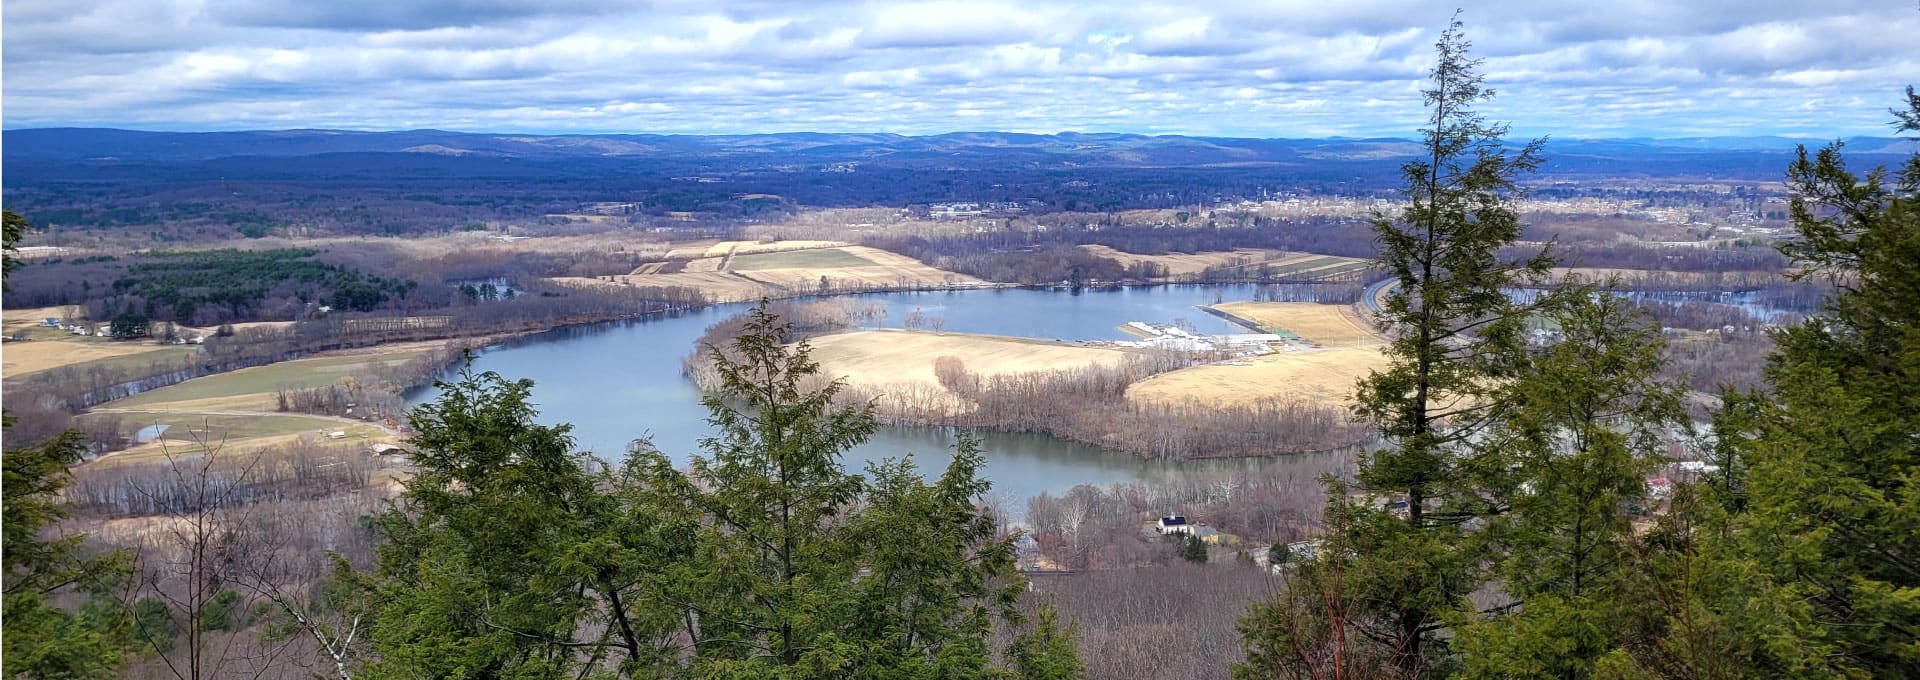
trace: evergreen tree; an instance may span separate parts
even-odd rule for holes
[[[1189,534],[1176,534],[1180,557],[1188,561],[1205,564],[1208,560],[1208,552],[1206,542],[1199,537]]]
[[[1803,277],[1826,276],[1835,290],[1822,312],[1776,335],[1777,347],[1767,369],[1770,390],[1731,397],[1716,416],[1712,456],[1720,468],[1700,489],[1684,488],[1645,543],[1639,640],[1630,640],[1614,658],[1622,676],[1905,678],[1920,674],[1920,469],[1920,273],[1920,156],[1915,153],[1890,185],[1884,168],[1859,176],[1848,169],[1838,143],[1810,155],[1803,147],[1787,173],[1797,239],[1782,246]],[[1895,111],[1902,132],[1920,131],[1920,98],[1909,88],[1906,110]]]
[[[1484,467],[1480,437],[1505,407],[1504,385],[1524,366],[1526,309],[1510,300],[1505,289],[1541,283],[1553,261],[1546,251],[1520,261],[1503,260],[1499,250],[1516,242],[1522,229],[1512,202],[1519,191],[1514,178],[1538,167],[1542,139],[1511,151],[1501,142],[1508,126],[1487,121],[1474,107],[1490,97],[1457,16],[1436,42],[1437,62],[1424,98],[1431,111],[1423,137],[1425,155],[1402,166],[1408,204],[1396,217],[1376,215],[1373,227],[1381,252],[1377,265],[1392,274],[1397,284],[1386,297],[1379,320],[1392,339],[1386,351],[1390,365],[1362,380],[1357,394],[1357,414],[1376,424],[1388,445],[1363,459],[1356,481],[1370,497],[1404,495],[1408,509],[1403,517],[1377,507],[1349,509],[1341,551],[1320,558],[1346,561],[1339,568],[1355,607],[1345,624],[1391,652],[1396,674],[1409,678],[1437,672],[1441,656],[1430,649],[1447,613],[1484,583],[1482,541],[1470,540],[1480,519],[1501,510],[1479,490],[1475,467]],[[1334,503],[1344,503],[1344,493],[1334,493]]]
[[[109,325],[109,336],[115,339],[134,339],[146,337],[150,334],[150,321],[148,317],[142,315],[130,313],[122,313],[112,318]]]
[[[855,659],[856,667],[912,677],[967,677],[979,674],[992,661],[988,643],[995,617],[1010,618],[1023,581],[1015,575],[1013,545],[1009,539],[995,539],[999,523],[979,506],[991,484],[979,476],[986,459],[976,442],[963,437],[957,446],[954,459],[938,480],[923,481],[909,457],[870,465],[867,476],[871,481],[849,524],[862,576],[853,583],[854,606],[849,638],[861,642],[862,653]]]
[[[1683,423],[1682,389],[1658,380],[1664,342],[1657,327],[1627,300],[1607,292],[1573,291],[1554,314],[1559,338],[1537,354],[1507,388],[1508,406],[1487,436],[1492,448],[1504,455],[1487,457],[1478,473],[1489,496],[1506,509],[1489,519],[1485,537],[1496,551],[1500,590],[1514,601],[1489,619],[1463,615],[1452,646],[1461,654],[1467,677],[1547,676],[1573,678],[1592,677],[1595,664],[1625,641],[1627,609],[1634,607],[1631,511],[1645,506],[1645,480],[1663,459],[1662,439],[1670,427]]]
[[[1884,168],[1860,177],[1849,171],[1837,142],[1810,156],[1803,146],[1789,170],[1788,183],[1794,194],[1791,213],[1799,238],[1782,249],[1802,267],[1801,276],[1826,276],[1837,290],[1822,313],[1777,335],[1778,349],[1767,370],[1772,388],[1743,444],[1749,507],[1738,519],[1752,555],[1769,557],[1769,568],[1791,593],[1812,605],[1811,615],[1847,666],[1882,678],[1920,674],[1920,368],[1920,199],[1920,154],[1914,154],[1890,185]],[[1908,110],[1897,112],[1902,132],[1920,132],[1920,99],[1908,89]]]
[[[0,287],[4,287],[5,276],[11,273],[19,264],[16,257],[19,242],[31,231],[31,226],[25,218],[10,210],[0,211]]]
[[[0,453],[0,467],[4,467],[4,505],[0,505],[0,526],[4,531],[4,599],[0,601],[0,613],[5,622],[3,658],[9,677],[40,678],[104,678],[116,676],[128,623],[118,612],[91,607],[77,614],[57,606],[50,600],[59,593],[103,587],[128,572],[127,556],[117,553],[95,556],[86,554],[80,534],[48,538],[49,529],[70,512],[60,494],[70,480],[68,470],[86,453],[80,433],[70,430],[44,445],[17,448]],[[5,426],[11,426],[12,416],[4,416]]]
[[[1365,535],[1355,523],[1389,521],[1386,515],[1369,511],[1341,498],[1343,486],[1329,479],[1328,486],[1333,500],[1328,504],[1324,518],[1328,530],[1323,537],[1309,541],[1310,550],[1286,550],[1287,583],[1275,599],[1254,604],[1237,625],[1247,657],[1232,667],[1235,680],[1350,678],[1368,678],[1390,676],[1395,650],[1355,626],[1352,618],[1365,615],[1364,593],[1354,588],[1346,573],[1355,552],[1348,539]]]
[[[1008,649],[1007,656],[1011,661],[1017,680],[1080,680],[1086,677],[1086,672],[1077,652],[1077,624],[1071,623],[1064,627],[1059,625],[1057,612],[1050,606],[1042,606],[1035,615],[1031,627],[1015,636]]]
[[[743,334],[728,348],[710,348],[724,389],[705,400],[718,435],[702,443],[706,452],[681,473],[660,453],[638,445],[627,466],[654,491],[665,515],[695,519],[695,555],[665,571],[655,583],[654,600],[673,607],[693,648],[685,673],[701,677],[984,677],[989,671],[992,618],[1007,618],[1022,583],[1014,569],[1011,539],[995,539],[996,524],[978,504],[988,485],[978,475],[984,460],[976,445],[963,441],[946,473],[929,485],[906,460],[870,466],[867,476],[849,474],[840,463],[844,452],[868,438],[876,426],[871,409],[835,406],[838,382],[821,383],[806,344],[786,346],[790,327],[762,305],[752,312]]]
[[[104,678],[116,676],[128,630],[128,620],[118,608],[93,605],[106,599],[95,592],[90,604],[77,613],[56,605],[50,600],[63,593],[103,590],[131,571],[128,556],[119,552],[97,555],[86,552],[83,535],[47,536],[54,526],[70,513],[62,494],[70,480],[70,468],[83,460],[87,452],[84,435],[69,429],[45,444],[16,447],[12,437],[4,437],[10,447],[0,455],[0,546],[0,618],[4,623],[0,654],[10,678]],[[18,243],[32,228],[25,219],[10,210],[0,213],[0,289],[5,289],[5,276],[18,266],[14,256]],[[0,414],[0,430],[10,429],[15,419],[9,414]]]
[[[672,528],[620,503],[616,480],[589,456],[574,451],[568,427],[537,425],[530,399],[531,384],[488,373],[439,384],[441,396],[410,414],[416,469],[395,507],[376,519],[376,528],[386,541],[378,550],[378,574],[357,577],[374,619],[369,634],[377,659],[368,669],[373,676],[571,678],[595,668],[633,673],[661,663],[667,651],[663,641],[671,623],[634,604],[642,575],[662,569],[673,556]]]

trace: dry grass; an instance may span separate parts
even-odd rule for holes
[[[709,239],[681,242],[664,253],[664,258],[672,260],[681,260],[707,257],[708,252],[722,241]],[[725,255],[724,249],[720,254]]]
[[[1094,255],[1119,262],[1123,265],[1130,265],[1141,262],[1151,262],[1165,266],[1169,276],[1179,276],[1199,273],[1207,268],[1235,264],[1253,264],[1278,261],[1302,257],[1282,251],[1262,249],[1239,249],[1227,251],[1186,254],[1144,255],[1123,252],[1104,245],[1081,245],[1080,248]]]
[[[810,240],[781,240],[779,241],[722,241],[708,247],[704,252],[705,257],[723,257],[730,252],[736,255],[839,247],[849,245],[840,241]]]
[[[170,425],[167,432],[160,438],[100,457],[87,465],[113,465],[163,461],[168,459],[201,454],[210,446],[225,454],[246,453],[268,449],[325,444],[346,444],[361,448],[377,443],[400,443],[392,434],[372,425],[352,424],[326,419],[287,415],[238,416],[187,413],[149,414],[122,413],[123,422],[141,427],[156,424]],[[337,440],[327,436],[332,432],[344,432],[346,437]]]
[[[1216,304],[1213,308],[1257,323],[1269,329],[1285,330],[1324,347],[1337,348],[1379,345],[1384,341],[1351,305],[1283,302],[1259,302],[1244,301]]]
[[[766,268],[740,274],[749,278],[780,288],[801,291],[815,291],[823,275],[835,286],[883,287],[935,287],[966,283],[980,283],[976,278],[933,268],[906,256],[864,246],[849,246],[835,249],[872,264],[818,268],[808,267],[777,269]]]
[[[1074,368],[1090,365],[1117,366],[1130,354],[1125,350],[1094,347],[1014,337],[893,330],[873,330],[820,336],[809,341],[825,375],[846,379],[850,384],[879,391],[891,386],[940,387],[934,366],[938,358],[950,356],[962,359],[967,369],[982,377]]]
[[[810,340],[823,374],[843,379],[864,391],[884,393],[945,393],[933,368],[940,357],[959,357],[969,371],[984,376],[1050,371],[1094,365],[1117,366],[1128,356],[1129,351],[1011,337],[913,331],[875,330],[821,336]],[[1357,379],[1386,361],[1376,348],[1357,347],[1282,353],[1231,363],[1194,367],[1163,374],[1135,384],[1128,397],[1141,402],[1173,403],[1250,404],[1275,397],[1324,404],[1347,404]]]
[[[745,254],[838,247],[848,245],[842,241],[818,240],[746,240],[724,241],[710,239],[682,242],[666,252],[664,258],[671,260],[689,260],[705,258],[723,258],[729,254]]]
[[[60,367],[97,361],[120,360],[130,357],[153,354],[155,359],[176,357],[191,352],[189,348],[134,342],[96,342],[49,340],[6,342],[0,350],[0,374],[7,378],[15,378]]]
[[[8,308],[0,311],[0,327],[9,333],[22,328],[39,327],[45,318],[65,319],[70,313],[84,318],[77,307],[56,306],[39,308]]]
[[[1129,399],[1165,403],[1181,403],[1191,400],[1215,404],[1248,404],[1276,397],[1298,401],[1327,404],[1350,404],[1356,380],[1366,375],[1369,370],[1385,366],[1387,360],[1375,347],[1343,348],[1281,353],[1243,360],[1188,368],[1159,375],[1136,384],[1128,390]]]
[[[829,270],[872,266],[877,264],[854,253],[851,248],[821,248],[813,249],[741,254],[733,256],[727,264],[727,271],[738,272],[791,269]]]
[[[690,288],[700,290],[714,302],[739,302],[756,300],[764,296],[777,295],[776,291],[760,283],[737,275],[715,272],[683,272],[670,274],[631,275],[608,277],[612,280],[580,277],[560,277],[548,279],[553,282],[571,285],[606,286],[668,287]]]
[[[581,222],[597,224],[623,224],[627,217],[621,216],[579,213],[556,213],[543,215],[543,218],[554,219],[562,219],[572,222]]]
[[[709,245],[678,248],[672,252],[677,255],[696,247],[711,255],[688,261],[680,272],[662,274],[654,262],[640,267],[629,275],[598,279],[571,277],[552,280],[573,284],[695,288],[718,302],[735,302],[816,292],[823,276],[834,288],[938,287],[980,283],[978,279],[933,268],[911,258],[870,247],[845,245],[834,241],[788,241],[756,242],[734,241]],[[730,251],[741,266],[729,271],[721,271]]]

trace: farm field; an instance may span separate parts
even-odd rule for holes
[[[164,345],[146,342],[81,339],[76,337],[72,340],[53,339],[6,342],[0,349],[0,374],[9,379],[21,377],[64,366],[95,365],[115,367],[134,367],[186,357],[198,350],[194,347]]]
[[[1212,308],[1259,324],[1269,330],[1285,330],[1324,347],[1335,348],[1368,346],[1383,343],[1384,339],[1373,331],[1370,323],[1362,319],[1353,306],[1309,303],[1241,301],[1216,304]]]
[[[655,287],[664,288],[689,288],[699,290],[714,302],[741,302],[752,301],[764,296],[773,295],[777,292],[762,283],[734,274],[715,272],[679,272],[662,274],[636,274],[608,277],[604,279],[580,277],[554,277],[550,281],[570,285]]]
[[[404,362],[434,350],[436,343],[409,343],[378,351],[295,360],[202,377],[103,404],[80,417],[86,419],[117,419],[123,432],[155,425],[168,426],[158,439],[105,456],[100,462],[130,462],[195,452],[205,445],[217,445],[228,451],[245,451],[298,442],[344,441],[356,445],[397,441],[396,434],[377,424],[344,417],[278,412],[277,391],[281,388],[310,388],[336,383],[351,376],[362,375],[381,364]],[[336,432],[344,434],[338,438],[327,436]]]
[[[1256,269],[1265,276],[1283,276],[1304,279],[1322,279],[1361,271],[1370,266],[1367,261],[1355,258],[1309,254],[1297,254],[1280,259],[1243,265],[1247,269]]]
[[[781,289],[808,292],[816,289],[823,276],[835,287],[937,287],[960,284],[978,284],[983,282],[972,277],[936,269],[906,256],[865,246],[849,246],[833,249],[856,258],[866,264],[850,264],[834,267],[801,267],[763,268],[743,273],[747,277]]]
[[[874,330],[819,336],[809,341],[825,375],[846,380],[849,385],[872,393],[945,393],[934,370],[937,361],[944,356],[960,357],[971,372],[984,376],[1070,369],[1090,365],[1114,366],[1125,360],[1127,350],[1083,346],[1014,337],[890,330]],[[1189,402],[1247,404],[1277,398],[1338,405],[1349,401],[1355,380],[1386,361],[1375,347],[1351,347],[1275,354],[1232,362],[1192,367],[1158,375],[1135,384],[1128,392],[1128,398],[1143,402],[1179,404]]]
[[[44,318],[64,319],[69,311],[77,308],[55,306],[39,308],[10,308],[0,311],[0,329],[9,334],[21,329],[40,326]]]
[[[737,240],[731,241],[706,240],[686,242],[670,249],[666,254],[667,259],[682,260],[712,257],[723,257],[729,254],[746,254],[777,251],[836,247],[850,245],[841,241],[812,240],[750,241]]]
[[[1229,251],[1151,255],[1128,253],[1103,245],[1080,245],[1081,250],[1129,266],[1147,261],[1166,267],[1168,279],[1179,279],[1198,274],[1208,269],[1226,268],[1244,270],[1249,275],[1259,272],[1267,276],[1283,276],[1305,280],[1330,279],[1363,271],[1370,266],[1367,261],[1355,258],[1263,249],[1246,248]]]
[[[326,385],[367,369],[375,364],[403,362],[426,353],[423,348],[392,353],[299,359],[208,376],[145,392],[106,404],[107,409],[150,409],[192,412],[228,410],[273,411],[276,406],[275,394],[280,387],[308,388]]]
[[[307,441],[340,441],[362,446],[378,442],[391,443],[399,441],[393,434],[373,425],[317,416],[273,414],[164,412],[156,411],[105,411],[87,415],[82,418],[118,418],[127,429],[165,426],[165,431],[156,439],[108,455],[91,464],[120,464],[158,460],[170,456],[193,455],[207,448],[234,453]],[[345,436],[336,439],[328,436],[335,431]]]
[[[1349,347],[1345,348],[1280,353],[1230,362],[1192,367],[1158,375],[1135,384],[1128,391],[1128,398],[1140,401],[1177,404],[1192,400],[1212,404],[1248,404],[1275,397],[1322,404],[1350,404],[1356,380],[1366,375],[1369,370],[1384,367],[1387,361],[1376,347]]]
[[[936,287],[982,283],[978,279],[933,268],[911,258],[870,247],[846,245],[829,241],[778,241],[770,242],[723,242],[706,247],[694,246],[672,251],[676,255],[698,248],[704,255],[695,259],[642,264],[628,275],[600,279],[576,278],[554,279],[561,282],[650,287],[683,287],[697,289],[719,302],[749,301],[765,296],[777,297],[818,291],[823,279],[833,288],[844,290],[905,287]]]
[[[883,329],[826,335],[808,340],[824,374],[846,380],[851,384],[875,390],[891,386],[941,387],[934,368],[938,358],[950,356],[962,359],[967,369],[980,377],[1073,368],[1090,365],[1112,366],[1120,363],[1130,354],[1127,350],[1093,347],[1014,337]]]
[[[61,329],[43,327],[42,322],[45,318],[62,319],[76,318],[85,322],[85,314],[77,308],[57,307],[9,309],[0,314],[0,331],[9,336],[22,335],[34,339],[51,339],[90,342],[91,338],[83,339]],[[255,329],[277,329],[293,326],[293,321],[263,321],[226,324],[236,331]],[[175,331],[185,338],[195,335],[211,335],[218,327],[195,327],[182,324],[174,324]]]
[[[1142,262],[1149,262],[1165,266],[1170,277],[1196,274],[1210,267],[1266,262],[1282,259],[1293,255],[1285,251],[1258,249],[1238,249],[1231,251],[1153,255],[1128,253],[1103,245],[1080,245],[1081,249],[1096,256],[1116,261],[1124,265],[1131,265]]]
[[[847,248],[823,248],[817,249],[766,252],[741,255],[736,253],[730,267],[731,271],[739,272],[765,270],[815,268],[821,269],[871,266],[877,263],[849,252]]]

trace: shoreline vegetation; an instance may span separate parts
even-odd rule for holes
[[[193,291],[187,279],[140,273],[155,326],[205,333],[216,326],[236,331],[200,346],[154,346],[148,351],[88,359],[33,347],[7,368],[6,387],[33,404],[17,410],[21,439],[52,436],[88,409],[141,391],[247,367],[267,365],[335,350],[434,339],[497,338],[755,299],[797,299],[876,292],[1018,288],[1068,290],[1187,284],[1257,283],[1256,300],[1310,303],[1352,303],[1375,272],[1348,247],[1321,241],[1259,241],[1257,231],[1170,230],[1120,224],[1103,227],[1099,244],[1072,239],[1049,248],[1005,240],[1009,234],[959,234],[937,222],[905,222],[914,238],[898,239],[860,228],[834,236],[824,221],[796,218],[795,224],[762,227],[710,240],[639,245],[598,236],[557,236],[510,242],[470,235],[443,238],[430,245],[355,242],[354,251],[341,250],[337,241],[267,239],[300,266],[325,263],[333,274],[404,271],[419,284],[367,313],[344,309],[322,316],[299,312],[290,293],[275,287],[249,304],[203,303],[183,321],[180,300],[155,306],[151,300]],[[142,298],[90,293],[76,304],[70,280],[137,274],[158,262],[223,271],[262,259],[219,249],[189,263],[178,253],[85,256],[37,263],[15,278],[9,299],[79,311],[48,315],[103,324],[124,309],[140,310]],[[1699,370],[1694,389],[1707,391],[1722,383],[1749,385],[1755,380],[1754,361],[1729,361],[1749,348],[1727,346],[1760,330],[1725,303],[1648,301],[1664,326],[1706,332],[1734,327],[1741,333],[1682,343],[1687,365]],[[1776,273],[1703,274],[1687,272],[1629,278],[1628,287],[1664,290],[1737,283],[1753,288],[1778,278]],[[1802,302],[1807,293],[1778,284],[1756,288],[1756,303]],[[497,281],[518,295],[480,296],[452,283]],[[332,300],[342,293],[318,288],[302,300]],[[1071,232],[1051,229],[1020,233],[1029,240]],[[1092,218],[1070,214],[1043,219],[1078,224]],[[89,349],[120,351],[124,341],[101,342]],[[1587,265],[1641,266],[1645,263],[1602,260]],[[66,338],[47,344],[79,345]]]
[[[1136,255],[1108,247],[1086,247],[1078,252],[1208,273],[1177,278],[1155,268],[1160,280],[1104,279],[1099,274],[1051,281],[993,282],[935,267],[949,261],[927,261],[841,241],[726,241],[671,250],[621,276],[516,280],[521,296],[403,313],[351,313],[294,321],[228,324],[232,333],[207,337],[205,346],[156,346],[143,351],[89,360],[36,357],[31,371],[6,376],[10,396],[20,395],[16,433],[24,438],[100,421],[107,425],[84,428],[109,450],[135,443],[105,414],[116,400],[199,378],[341,352],[385,352],[391,347],[426,341],[443,342],[454,359],[410,384],[393,384],[386,399],[351,398],[332,385],[322,393],[296,395],[308,409],[321,402],[337,412],[362,400],[400,405],[399,395],[428,383],[463,353],[535,333],[685,312],[739,301],[738,290],[668,285],[685,277],[728,277],[752,284],[760,299],[834,301],[864,293],[1012,288],[1050,290],[1104,289],[1231,282],[1213,272],[1248,273],[1258,267],[1361,275],[1347,259],[1283,251],[1237,250],[1217,253]],[[1041,433],[1152,458],[1257,457],[1337,448],[1353,443],[1338,389],[1351,382],[1346,373],[1373,365],[1375,353],[1348,351],[1371,332],[1339,304],[1357,300],[1359,283],[1263,284],[1251,302],[1230,302],[1204,311],[1245,325],[1268,326],[1267,318],[1236,313],[1251,308],[1279,308],[1286,321],[1270,325],[1300,331],[1305,340],[1352,356],[1314,353],[1311,361],[1224,361],[1222,356],[1181,362],[1135,358],[1129,365],[1045,374],[1014,375],[961,363],[948,366],[954,385],[856,386],[849,391],[877,401],[885,422]],[[1283,381],[1287,397],[1263,395],[1267,381]],[[1309,328],[1340,329],[1346,337],[1315,337]],[[64,338],[9,345],[80,345]],[[399,415],[390,409],[369,419],[373,423]],[[1713,376],[1738,378],[1744,374],[1715,370]],[[121,349],[124,341],[86,345]],[[1140,423],[1140,427],[1113,428],[1115,422]],[[1018,405],[1045,401],[1043,409]],[[9,336],[19,332],[10,316]]]
[[[539,333],[697,311],[713,305],[740,304],[688,286],[596,285],[588,279],[548,282],[560,290],[424,315],[342,314],[293,322],[228,324],[229,330],[202,329],[206,343],[179,347],[122,341],[88,342],[83,348],[112,347],[124,356],[50,363],[5,379],[7,390],[23,407],[10,410],[21,417],[9,438],[76,426],[89,435],[97,454],[113,454],[139,445],[131,421],[136,415],[157,423],[210,413],[189,408],[122,408],[131,398],[198,380],[344,354],[408,354],[428,343],[438,348],[428,357],[408,355],[406,370],[354,375],[343,384],[274,386],[254,395],[286,406],[245,413],[323,413],[335,418],[357,420],[399,436],[405,393],[429,384],[466,354]],[[768,287],[769,301],[837,304],[867,293],[964,291],[990,288],[1073,289],[1071,284],[992,283],[961,276],[945,280],[925,279],[904,283],[834,280],[830,288]],[[79,345],[61,333],[45,335],[11,317],[7,335],[34,339],[9,341],[9,349],[25,346]],[[1163,458],[1178,456],[1175,442],[1193,438],[1189,434],[1148,450],[1086,436],[1072,440]],[[1095,289],[1205,284],[1089,280],[1076,288]],[[819,243],[791,249],[740,249],[744,255],[788,255],[823,252]],[[32,318],[72,318],[79,306],[33,309]],[[1147,406],[1162,421],[1195,407]],[[993,427],[977,417],[963,418],[957,411],[945,420],[967,427]],[[928,424],[912,417],[882,417],[891,424]],[[1242,448],[1240,453],[1193,457],[1254,456],[1272,453]],[[1073,393],[1081,390],[1058,383],[1046,389]],[[220,411],[213,420],[232,420],[238,412]],[[1050,432],[1027,424],[1011,431]],[[1122,372],[1126,376],[1142,376],[1136,368]],[[359,404],[358,413],[342,413]]]
[[[850,332],[881,311],[875,304],[849,301],[769,302],[767,309],[793,327],[788,343],[808,342],[824,369],[817,381],[845,380],[839,398],[847,404],[871,404],[881,422],[903,425],[957,427],[1021,433],[1040,433],[1149,458],[1179,459],[1256,457],[1334,450],[1365,440],[1365,431],[1349,420],[1347,409],[1276,396],[1246,398],[1228,404],[1195,397],[1145,399],[1129,393],[1131,388],[1152,378],[1229,359],[1225,354],[1113,349],[1029,339],[951,333],[887,330]],[[702,390],[713,391],[721,378],[713,368],[714,348],[727,347],[746,327],[748,315],[742,314],[712,325],[683,363],[687,376]]]

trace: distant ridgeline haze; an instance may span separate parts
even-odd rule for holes
[[[195,223],[258,234],[290,222],[321,224],[343,233],[393,233],[442,229],[472,220],[536,217],[618,197],[645,196],[633,208],[646,214],[697,213],[725,219],[789,211],[795,206],[896,206],[957,200],[1017,203],[1032,211],[1101,211],[1188,206],[1282,190],[1324,195],[1388,195],[1398,181],[1399,164],[1419,150],[1418,142],[1400,139],[1261,139],[1095,134],[956,133],[930,136],[800,133],[757,135],[506,135],[434,131],[361,132],[312,130],[181,133],[78,128],[47,128],[4,131],[7,203],[36,224],[81,229]],[[1797,140],[1781,138],[1708,138],[1700,139],[1554,140],[1541,179],[1611,177],[1776,181]],[[1915,142],[1889,138],[1849,139],[1848,153],[1893,158],[1910,151]],[[1586,190],[1548,182],[1534,192],[1541,197]]]

